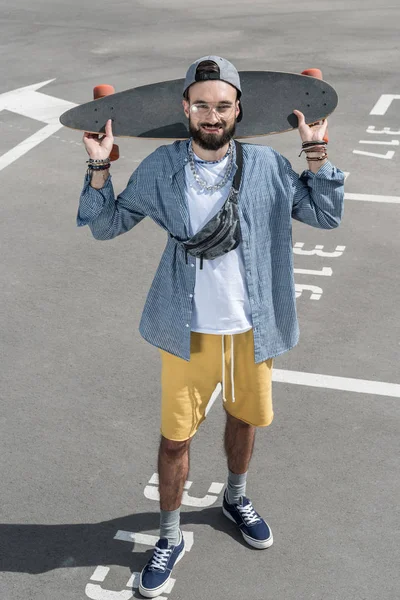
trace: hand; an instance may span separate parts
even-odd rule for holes
[[[112,132],[112,121],[110,118],[105,125],[105,135],[101,136],[98,134],[94,134],[85,132],[83,138],[83,142],[89,157],[96,160],[100,159],[104,160],[110,156],[113,146],[114,138]]]
[[[327,120],[324,120],[318,123],[311,127],[305,123],[305,118],[303,113],[297,110],[293,110],[293,113],[297,116],[298,120],[298,128],[302,141],[305,142],[317,140],[323,140],[326,135],[326,132],[328,124]]]

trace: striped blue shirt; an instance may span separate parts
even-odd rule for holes
[[[298,343],[299,331],[296,310],[292,244],[292,218],[318,228],[329,229],[337,227],[342,217],[344,193],[344,173],[328,162],[315,174],[306,170],[300,176],[292,169],[288,160],[270,147],[243,143],[243,170],[238,204],[242,236],[242,242],[254,335],[254,355],[256,364],[285,352]],[[90,178],[86,177],[80,200],[77,219],[78,226],[88,225],[97,240],[107,240],[129,231],[147,215],[167,233],[167,244],[148,294],[141,319],[139,332],[151,344],[189,361],[193,298],[196,274],[195,259],[189,255],[186,263],[184,250],[167,232],[182,240],[190,238],[189,212],[185,195],[185,167],[188,161],[188,141],[181,141],[158,148],[141,163],[131,177],[125,190],[116,199],[110,176],[102,189],[96,190],[90,186]]]

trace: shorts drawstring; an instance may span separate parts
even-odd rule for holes
[[[235,402],[234,377],[234,342],[233,335],[231,335],[231,378],[232,398],[232,402]],[[225,391],[225,345],[224,340],[225,336],[222,335],[222,393],[223,401],[226,402]]]

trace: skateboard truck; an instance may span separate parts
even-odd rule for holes
[[[322,72],[320,69],[312,68],[305,70],[301,72],[302,75],[306,75],[312,77],[322,80],[323,79]],[[327,130],[323,140],[328,143],[329,139],[328,137],[328,133]]]
[[[93,92],[93,96],[94,100],[95,100],[114,94],[115,90],[113,86],[106,84],[101,84],[94,87]],[[114,144],[111,151],[110,156],[110,161],[114,161],[118,160],[119,156],[119,146]]]

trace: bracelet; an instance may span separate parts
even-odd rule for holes
[[[325,150],[327,144],[324,140],[320,141],[321,140],[315,140],[317,141],[303,142],[302,145],[302,149],[299,155],[298,154],[299,158],[303,152],[307,153],[308,152],[313,152],[317,150]]]
[[[87,164],[96,166],[98,165],[102,165],[110,163],[110,161],[109,157],[105,159],[91,159],[91,158],[87,161]]]
[[[96,165],[89,164],[88,167],[88,171],[97,171],[106,170],[110,168],[110,162],[106,164]]]
[[[328,158],[328,154],[326,152],[325,154],[318,158],[309,158],[308,156],[307,160],[308,162],[313,161],[322,161],[327,158]]]
[[[302,143],[302,146],[303,148],[308,146],[317,144],[318,145],[327,145],[327,142],[324,140],[313,140],[311,141],[306,141]]]

